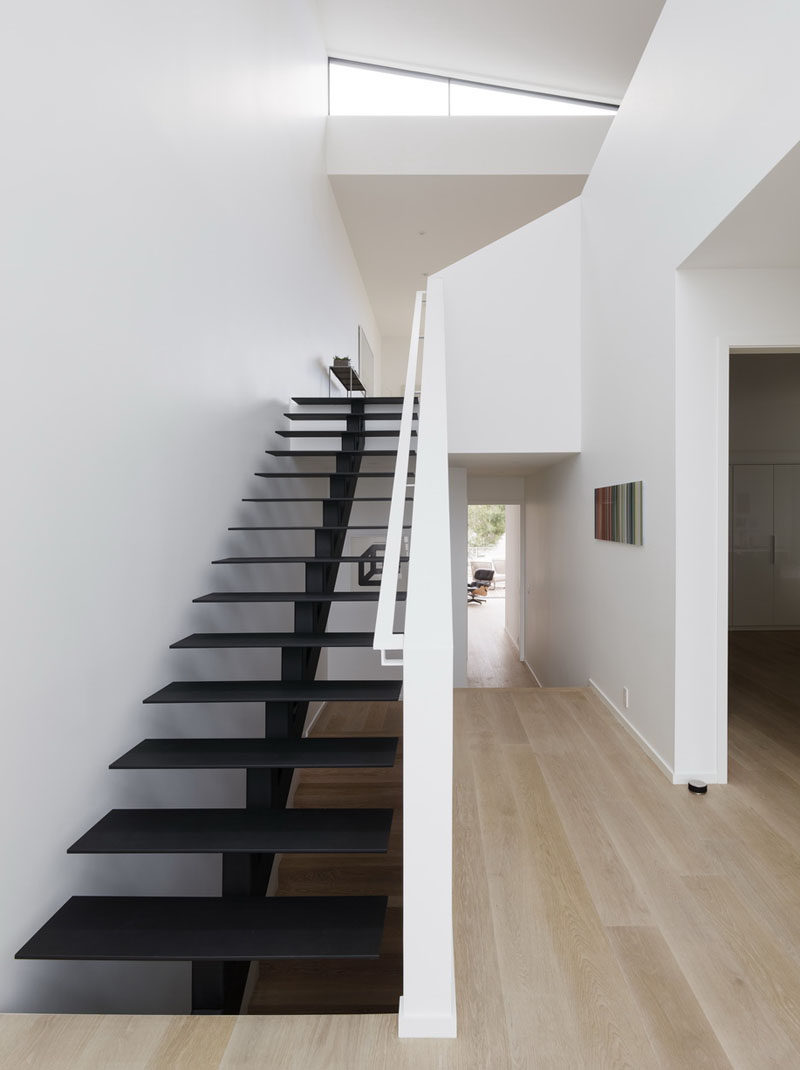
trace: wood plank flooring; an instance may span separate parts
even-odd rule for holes
[[[491,591],[483,604],[470,603],[467,607],[468,652],[467,669],[467,686],[476,688],[523,687],[539,686],[528,668],[519,658],[519,653],[505,630],[505,598]]]
[[[761,637],[750,642],[737,632],[731,678],[731,783],[698,797],[670,784],[591,692],[581,689],[465,689],[456,695],[455,906],[459,1036],[454,1041],[398,1041],[395,1015],[251,1015],[233,1019],[9,1015],[0,1018],[0,1067],[267,1067],[290,1070],[576,1068],[795,1068],[800,1061],[800,680],[771,685],[762,676],[766,658],[800,666],[800,644],[785,636],[781,651]]]

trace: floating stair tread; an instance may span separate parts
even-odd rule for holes
[[[285,592],[263,591],[225,592],[212,592],[194,599],[193,603],[247,603],[270,602],[282,603],[289,602],[315,602],[319,603],[330,602],[377,602],[379,597],[379,589],[371,590],[320,592]],[[406,599],[406,591],[398,591],[396,597],[402,601]]]
[[[398,437],[400,429],[379,429],[373,430],[365,429],[356,431],[344,429],[328,429],[306,430],[289,429],[276,431],[277,435],[283,438],[332,438],[347,435],[357,435],[361,437]],[[416,436],[417,432],[412,430],[411,435]]]
[[[242,498],[242,502],[255,503],[286,503],[290,502],[311,503],[323,502],[338,503],[348,502],[354,504],[366,502],[391,502],[391,497],[332,497],[298,497],[268,498],[264,497],[254,498]],[[407,496],[404,501],[413,501],[413,497]]]
[[[374,635],[370,632],[320,632],[308,633],[286,632],[239,632],[221,633],[194,633],[171,645],[170,649],[261,648],[332,647],[372,647]]]
[[[383,853],[387,848],[393,813],[392,809],[212,809],[198,808],[178,809],[157,808],[153,809],[112,809],[68,849],[68,853],[303,853]]]
[[[366,558],[362,556],[346,556],[332,557],[300,556],[262,557],[253,556],[249,557],[232,557],[214,560],[211,564],[270,564],[275,563],[327,564],[350,563],[384,561],[384,556]],[[400,561],[407,562],[409,557],[400,557]]]
[[[346,450],[340,449],[306,450],[286,449],[288,450],[267,450],[266,453],[276,457],[289,457],[346,456],[350,457],[361,456],[372,456],[377,457],[396,456],[398,450]],[[362,473],[352,472],[350,473],[331,473],[333,474],[354,476]],[[410,454],[415,455],[416,451],[411,449]]]
[[[395,473],[391,471],[383,471],[379,472],[371,471],[342,472],[328,471],[322,472],[316,471],[314,472],[257,472],[253,474],[262,478],[297,479],[328,478],[394,478]],[[414,472],[408,472],[409,478],[414,479]]]
[[[398,420],[403,416],[401,411],[384,413],[337,413],[287,412],[282,415],[293,421],[332,421],[348,419],[358,419],[367,421]],[[418,419],[418,413],[412,413],[412,419]]]
[[[110,769],[211,769],[254,768],[269,769],[292,768],[385,768],[394,766],[398,737],[314,737],[297,739],[231,738],[213,739],[146,739],[110,765]]]
[[[256,530],[263,531],[338,531],[355,530],[378,531],[389,529],[387,524],[355,525],[312,525],[246,526],[230,527],[226,530],[233,531]],[[403,525],[403,530],[410,529],[411,524]]]
[[[315,405],[332,406],[356,403],[366,405],[403,405],[405,399],[400,396],[371,396],[369,397],[291,397],[294,403],[300,405]],[[414,405],[418,404],[418,399],[414,398]]]
[[[237,681],[175,681],[144,699],[144,704],[226,702],[266,702],[355,701],[395,701],[399,698],[402,682],[397,680],[379,680],[375,681],[351,680],[289,681],[273,680],[241,680]]]
[[[28,959],[147,961],[241,961],[283,958],[376,958],[380,949],[387,897],[72,897],[15,956]]]

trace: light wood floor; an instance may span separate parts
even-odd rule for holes
[[[504,687],[525,687],[538,686],[529,669],[519,658],[519,654],[505,630],[505,599],[491,592],[483,604],[471,603],[467,605],[468,650],[467,677],[468,686],[489,688]]]
[[[745,1070],[800,1067],[800,770],[796,704],[780,694],[761,708],[751,685],[733,678],[732,783],[696,797],[670,783],[587,690],[464,690],[456,694],[455,904],[459,1037],[452,1041],[398,1041],[394,1014],[206,1018],[6,1016],[0,1020],[0,1064],[4,1067],[262,1067],[300,1070],[565,1068],[736,1067]]]

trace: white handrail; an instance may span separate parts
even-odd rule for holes
[[[387,651],[403,650],[404,634],[394,632],[394,619],[396,607],[407,488],[419,350],[423,292],[419,291],[416,295],[412,324],[408,366],[398,440],[397,458],[392,493],[373,645],[373,649],[380,650],[382,665],[402,665],[402,657],[387,657]]]
[[[453,951],[452,900],[453,743],[453,641],[445,350],[443,282],[430,279],[426,299],[413,521],[413,538],[410,555],[403,652],[403,992],[397,1020],[400,1037],[451,1037],[457,1035]],[[413,406],[413,390],[416,379],[416,313],[406,389],[406,405]],[[384,573],[387,583],[396,573],[396,566],[387,566]],[[404,496],[404,478],[394,486]]]

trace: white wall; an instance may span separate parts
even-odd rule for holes
[[[600,113],[594,116],[548,117],[458,117],[357,117],[334,116],[328,119],[327,166],[330,174],[427,175],[434,174],[472,175],[511,175],[516,174],[587,175],[614,118],[610,113]]]
[[[573,521],[565,491],[578,464],[578,458],[571,459],[538,471],[527,478],[524,527],[525,549],[525,659],[543,686],[584,686],[589,676],[584,654],[586,642],[582,629],[584,596],[578,563],[587,553],[587,526]]]
[[[580,449],[580,205],[576,199],[438,273],[444,283],[447,336],[448,421],[450,454],[566,452]]]
[[[630,689],[630,708],[623,713],[666,771],[680,779],[695,772],[711,775],[699,747],[676,746],[676,718],[692,718],[708,694],[698,676],[697,647],[689,669],[676,662],[676,646],[699,627],[698,603],[704,596],[690,588],[699,571],[697,517],[682,501],[683,488],[695,488],[708,459],[698,468],[698,450],[710,432],[706,368],[693,368],[679,350],[676,374],[675,269],[800,137],[796,79],[791,71],[794,40],[800,27],[800,9],[774,3],[757,9],[742,0],[668,0],[582,195],[582,456],[530,479],[527,542],[551,547],[545,575],[541,557],[531,582],[545,598],[545,609],[529,614],[530,661],[544,683],[582,683],[590,678],[612,703],[621,708],[623,686]],[[644,546],[639,548],[595,541],[592,536],[592,495],[594,487],[637,479],[644,480]],[[676,584],[679,598],[689,599],[676,615]],[[548,635],[536,630],[546,612]],[[684,625],[693,614],[694,630]]]
[[[147,734],[232,734],[257,728],[259,710],[141,707],[143,697],[169,680],[204,675],[270,675],[277,656],[245,650],[222,658],[167,651],[167,644],[192,630],[279,626],[287,615],[190,605],[191,598],[216,586],[246,584],[245,572],[208,566],[224,552],[284,547],[286,542],[224,533],[236,517],[266,516],[269,506],[239,506],[240,496],[266,485],[248,475],[268,463],[263,453],[291,393],[328,392],[323,367],[333,352],[352,350],[359,320],[374,339],[377,332],[325,173],[326,58],[310,3],[240,0],[124,5],[91,0],[38,0],[17,8],[0,41],[1,100],[8,112],[0,173],[2,330],[3,562],[4,745],[2,749],[3,879],[0,894],[0,1009],[8,1010],[187,1010],[187,968],[13,962],[17,949],[71,893],[217,893],[219,860],[65,856],[67,846],[113,805],[237,804],[242,799],[242,774],[108,773],[107,764]],[[257,574],[261,584],[293,582],[295,575],[267,568]]]
[[[525,478],[521,476],[485,476],[469,473],[467,485],[468,504],[506,504],[510,503],[521,504],[525,499]]]
[[[382,389],[385,396],[404,396],[409,354],[411,323],[408,324],[408,335],[403,337],[383,336],[381,348],[382,356],[381,367],[382,377]],[[419,362],[416,389],[419,390],[422,368]]]
[[[800,354],[749,354],[732,355],[730,369],[730,463],[797,463],[800,458]]]
[[[520,568],[521,540],[521,505],[508,504],[506,508],[506,546],[505,585],[505,629],[515,646],[519,649],[520,641],[520,585],[521,581]]]
[[[452,466],[449,470],[451,563],[453,602],[454,687],[467,687],[467,613],[465,587],[467,572],[467,505],[467,469]]]
[[[800,24],[800,9],[780,3],[754,7],[743,0],[668,0],[584,191],[584,461],[574,496],[573,515],[585,517],[591,487],[640,478],[644,480],[645,544],[640,550],[592,541],[584,566],[588,645],[586,653],[589,676],[617,704],[624,686],[630,687],[631,707],[625,714],[677,777],[709,769],[691,770],[675,750],[676,718],[685,716],[683,684],[676,688],[675,646],[682,641],[684,620],[675,618],[676,591],[697,568],[697,527],[675,494],[696,478],[695,417],[700,398],[675,346],[675,268],[800,137],[796,77],[788,70]],[[680,78],[674,77],[680,56]]]
[[[677,273],[676,337],[678,426],[677,473],[676,686],[675,771],[682,779],[695,773],[722,780],[726,778],[727,736],[728,433],[729,347],[800,346],[800,270],[685,270]]]

